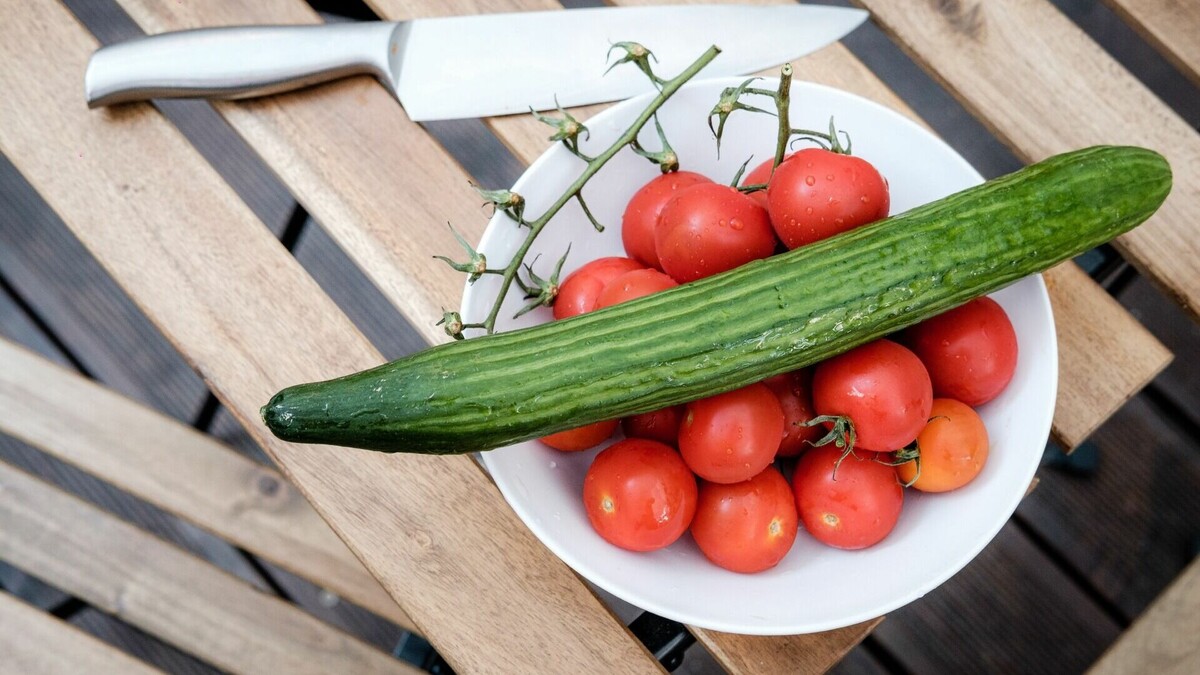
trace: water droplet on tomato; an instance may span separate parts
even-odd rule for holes
[[[835,178],[835,174],[827,174],[826,178],[828,182],[829,181],[833,181]]]
[[[870,200],[868,196],[864,195],[860,197],[860,201],[865,204],[869,203]]]
[[[805,178],[805,181],[806,185],[811,186],[815,185],[816,180],[814,176],[810,175]]]
[[[806,215],[812,215],[813,213],[813,209],[810,205],[810,207],[806,207],[805,211]],[[792,224],[795,225],[794,221]]]
[[[743,230],[744,226],[743,222],[736,218],[730,220],[729,225],[733,230],[739,231]]]
[[[726,220],[722,219],[718,221],[719,226],[724,228],[727,224]]]

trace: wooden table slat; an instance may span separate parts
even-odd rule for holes
[[[1200,135],[1047,0],[1014,0],[1010,2],[961,1],[933,3],[922,0],[858,0],[887,32],[1020,157],[1032,162],[1060,152],[1096,144],[1131,144],[1154,148],[1170,160],[1174,173],[1174,189],[1155,217],[1114,242],[1123,255],[1195,316],[1200,316],[1200,225],[1194,215],[1200,208]]]
[[[414,673],[419,671],[311,617],[292,605],[259,591],[235,577],[83,501],[6,464],[0,462],[0,557],[77,597],[223,669],[243,673],[312,673],[343,672]]]
[[[1108,5],[1141,35],[1196,84],[1200,87],[1200,4],[1193,0],[1104,0]]]
[[[0,57],[25,67],[0,70],[0,85],[11,93],[0,101],[0,149],[202,375],[222,400],[347,543],[459,672],[528,669],[555,672],[601,667],[622,672],[660,672],[660,666],[570,570],[545,549],[521,523],[471,458],[394,455],[282,443],[264,430],[257,409],[278,389],[295,382],[322,379],[378,364],[382,359],[207,163],[167,121],[145,104],[89,112],[78,80],[96,43],[63,8],[46,0],[31,3],[3,0],[5,14],[18,19],[0,23]],[[390,139],[403,132],[372,116],[368,101],[384,92],[376,83],[362,79],[257,104],[275,107],[282,119],[306,110],[315,129],[382,124],[377,131]],[[444,155],[421,157],[424,134],[396,154],[395,170],[412,176],[411,165],[464,178]],[[303,137],[303,146],[318,153],[334,151],[320,137]],[[323,190],[350,205],[363,194]],[[285,4],[311,22],[312,12],[298,2]],[[359,167],[344,177],[347,184],[372,173]],[[193,11],[199,3],[162,3],[178,11]],[[404,230],[446,231],[413,221]],[[234,3],[203,3],[215,15]],[[370,157],[373,147],[336,148]],[[437,302],[436,295],[415,287],[412,294]],[[418,214],[401,209],[389,215],[404,220]],[[424,260],[428,243],[408,249]],[[403,122],[398,106],[387,98],[387,109]],[[338,166],[319,164],[316,171],[336,170]],[[439,184],[437,203],[447,201]],[[330,96],[341,105],[324,106]]]
[[[0,429],[125,491],[373,611],[411,630],[414,625],[297,491],[275,471],[253,461],[192,428],[133,401],[7,341],[0,341]]]
[[[1089,675],[1118,675],[1126,673],[1154,673],[1160,675],[1189,675],[1200,672],[1200,642],[1195,637],[1200,634],[1200,559],[1196,559],[1180,576],[1108,650],[1089,671]]]
[[[41,675],[76,675],[84,663],[93,672],[122,673],[130,675],[154,675],[160,671],[63,621],[21,601],[8,593],[0,592],[0,655],[0,671],[14,673],[37,673]]]

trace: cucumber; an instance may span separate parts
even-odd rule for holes
[[[446,454],[490,449],[599,421],[662,408],[744,386],[775,374],[807,366],[893,332],[1079,254],[1132,229],[1153,214],[1171,190],[1171,171],[1163,156],[1142,148],[1099,146],[1063,154],[872,225],[645,298],[537,327],[440,345],[375,368],[333,380],[292,386],[276,394],[261,412],[266,425],[281,439],[389,451]]]

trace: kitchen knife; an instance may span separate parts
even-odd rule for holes
[[[94,53],[85,73],[85,94],[90,107],[154,98],[199,97],[233,99],[276,93],[360,73],[375,74],[400,101],[411,119],[415,121],[479,117],[553,108],[557,105],[572,106],[621,99],[650,90],[649,80],[634,67],[619,67],[606,74],[606,54],[614,41],[636,41],[648,47],[658,59],[655,72],[671,78],[714,43],[724,52],[704,70],[705,76],[723,76],[753,72],[809,53],[843,37],[866,19],[866,11],[824,6],[701,5],[587,9],[432,18],[401,22],[332,23],[323,25],[219,27],[160,34],[105,46]]]

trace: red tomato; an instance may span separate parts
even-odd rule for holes
[[[799,150],[776,169],[767,190],[768,207],[772,224],[781,240],[790,250],[881,219],[888,215],[890,200],[887,182],[872,165],[863,159],[818,148]]]
[[[803,425],[816,416],[811,397],[811,379],[807,371],[795,371],[774,376],[763,381],[776,395],[779,400],[785,416],[785,421],[782,440],[776,456],[787,457],[799,455],[814,442],[824,435],[821,427]]]
[[[663,270],[678,282],[685,283],[735,268],[754,260],[768,257],[774,253],[776,242],[767,212],[754,200],[731,187],[714,183],[703,183],[682,190],[663,207],[655,234],[656,247]]]
[[[655,228],[664,205],[681,189],[701,183],[712,183],[708,178],[697,173],[685,171],[677,171],[657,176],[637,191],[626,206],[622,221],[622,241],[628,255],[646,266],[662,270],[655,247]]]
[[[792,492],[783,476],[776,468],[770,466],[751,479],[733,484],[701,483],[697,507],[691,531],[697,545],[708,559],[722,568],[741,573],[754,573],[774,567],[790,550],[798,533],[798,517]]]
[[[783,430],[783,411],[776,396],[764,384],[756,383],[743,388],[688,403],[684,420],[680,427],[678,441],[681,454],[689,467],[703,479],[716,483],[734,483],[750,479],[772,463],[779,446]]]
[[[971,407],[954,399],[934,399],[930,420],[917,437],[917,447],[920,459],[908,462],[895,468],[902,483],[926,492],[943,492],[959,488],[973,480],[981,471],[988,457],[989,445],[987,430],[981,418]]]
[[[932,318],[907,330],[903,338],[925,365],[929,372],[935,395],[958,400],[970,406],[978,406],[997,397],[1012,379],[1016,367],[1018,347],[1014,328],[1002,307],[991,298],[981,297]]]
[[[834,547],[844,549],[862,549],[879,542],[895,528],[903,502],[903,490],[892,467],[867,458],[849,454],[837,465],[843,451],[831,445],[809,450],[798,461],[793,477],[793,488],[800,520],[815,539]]]
[[[541,441],[552,448],[562,451],[580,451],[590,449],[610,438],[620,420],[607,420],[541,437]]]
[[[664,444],[644,439],[626,439],[613,444],[598,454],[585,476],[583,498],[589,519],[597,533],[612,544],[632,551],[650,551],[668,546],[681,536],[691,524],[696,508],[698,490],[694,476],[674,449]]]
[[[599,294],[595,309],[600,309],[655,293],[679,285],[672,278],[654,269],[641,269],[625,273],[611,280]]]
[[[684,414],[684,406],[675,406],[655,411],[627,417],[622,421],[622,427],[626,437],[635,438],[646,438],[672,445],[677,444],[679,424]]]
[[[607,257],[591,261],[568,276],[560,285],[553,307],[554,319],[562,319],[596,310],[596,302],[605,285],[610,281],[627,272],[642,269],[643,265],[634,260],[620,257]]]
[[[859,347],[821,363],[815,368],[812,388],[814,405],[818,415],[848,416],[853,422],[857,436],[856,447],[863,450],[886,452],[904,447],[913,440],[927,422],[932,404],[932,389],[927,371],[915,354],[897,343],[882,339]]]
[[[772,171],[774,163],[774,157],[772,156],[760,164],[742,178],[741,185],[743,186],[761,184],[767,184],[772,176]],[[767,192],[765,189],[747,194],[765,208],[768,208]],[[784,158],[784,162],[791,157],[793,153],[787,153]]]

